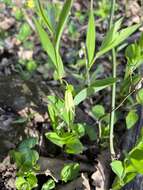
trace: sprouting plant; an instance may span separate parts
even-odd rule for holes
[[[33,149],[38,143],[38,142],[37,138],[35,138],[31,137],[21,142],[17,149],[10,152],[12,160],[15,161],[18,171],[17,170],[17,175],[15,183],[16,187],[17,190],[21,190],[25,189],[26,190],[30,190],[37,186],[37,180],[36,173],[39,169],[39,166],[37,162],[39,158],[39,155],[37,151]]]
[[[63,148],[64,148],[65,152],[72,154],[78,154],[82,152],[83,150],[83,146],[79,139],[84,136],[85,132],[85,130],[84,125],[79,123],[75,123],[74,119],[75,117],[75,108],[73,96],[73,92],[74,90],[72,85],[68,85],[67,83],[66,88],[65,95],[64,99],[56,97],[57,96],[48,96],[48,102],[49,100],[48,106],[48,110],[52,127],[53,128],[53,132],[49,132],[45,134],[48,139],[57,145]]]

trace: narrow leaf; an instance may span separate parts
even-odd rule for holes
[[[118,33],[117,29],[118,31],[120,24],[121,26],[120,19],[117,24],[115,22],[115,24],[110,30],[107,34],[107,36],[106,36],[104,41],[103,42],[99,51],[96,55],[96,59],[97,58],[106,53],[112,49],[119,45],[124,41],[139,28],[140,24],[136,24],[134,25],[121,30]]]
[[[96,34],[95,27],[94,14],[92,9],[91,8],[89,18],[87,31],[86,44],[87,50],[88,60],[88,64],[90,65],[94,57],[95,48],[95,44]]]
[[[39,11],[37,11],[39,15],[42,19],[50,32],[53,36],[54,32],[53,26],[52,26],[50,21],[48,17],[45,12],[45,11],[40,2],[40,0],[36,0],[36,6],[38,10]]]
[[[108,79],[104,79],[95,81],[96,82],[89,87],[83,89],[78,93],[77,94],[74,99],[75,106],[76,105],[77,105],[83,101],[88,97],[97,92],[105,88],[110,86],[117,81],[116,80],[115,78],[106,78]]]
[[[44,50],[45,50],[53,62],[56,67],[57,67],[56,59],[55,50],[53,45],[47,33],[42,27],[39,22],[35,19],[34,19],[36,27],[37,30],[40,38],[40,40]]]
[[[58,80],[59,78],[61,79],[63,77],[64,73],[64,69],[62,60],[59,53],[56,51],[49,37],[47,32],[43,29],[39,22],[35,19],[34,19],[36,27],[37,30],[40,38],[40,40],[44,50],[46,51],[53,63],[56,69],[57,75]]]
[[[66,0],[63,7],[62,11],[61,11],[58,23],[56,35],[56,47],[57,51],[59,49],[59,45],[62,33],[64,29],[64,27],[67,21],[70,11],[71,7],[73,3],[73,0]]]

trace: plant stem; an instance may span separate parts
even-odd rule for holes
[[[113,111],[114,109],[114,111],[111,112],[110,119],[110,148],[111,158],[113,161],[115,157],[114,142],[114,123],[115,115],[115,111],[114,108],[115,110],[116,95],[116,83],[114,83],[112,87],[112,99],[111,106]],[[113,78],[116,78],[116,54],[115,49],[112,49],[112,65],[113,63],[112,70],[112,74]],[[111,28],[113,24],[113,19],[115,10],[115,6],[116,0],[112,0],[111,2],[112,4],[110,16],[109,28]]]
[[[90,77],[89,68],[88,61],[87,54],[85,46],[85,44],[83,44],[83,49],[82,47],[84,54],[85,61],[86,75],[86,82],[87,86],[90,86]]]

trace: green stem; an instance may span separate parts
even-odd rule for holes
[[[114,108],[115,110],[116,95],[116,83],[114,83],[112,87],[112,99],[111,106],[113,111],[114,109],[114,111],[111,112],[110,121],[110,147],[111,159],[113,160],[115,157],[114,142],[114,123],[115,115],[115,111]],[[112,70],[112,74],[113,78],[116,78],[116,54],[115,49],[112,49],[112,63],[113,65]],[[116,0],[112,0],[111,2],[112,4],[110,16],[109,28],[111,28],[113,24],[113,19],[115,11],[115,6]]]
[[[85,61],[86,75],[86,83],[89,87],[90,85],[90,74],[89,70],[90,72],[89,68],[87,54],[85,44],[83,44],[83,47],[82,47],[84,55]]]

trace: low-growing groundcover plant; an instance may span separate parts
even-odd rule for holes
[[[131,35],[140,27],[140,24],[133,25],[122,29],[123,18],[119,18],[114,24],[113,21],[116,0],[112,0],[109,28],[99,48],[96,47],[96,30],[93,6],[93,0],[90,3],[89,17],[86,35],[86,40],[83,44],[82,50],[84,55],[83,60],[85,69],[81,80],[78,87],[68,83],[66,80],[66,68],[60,51],[62,35],[66,24],[74,1],[72,0],[65,0],[62,8],[58,17],[55,14],[53,5],[51,6],[52,14],[51,16],[40,0],[28,1],[28,4],[33,10],[36,15],[33,18],[34,24],[43,48],[47,54],[54,71],[53,76],[54,80],[57,80],[64,90],[63,97],[59,97],[55,95],[48,96],[48,112],[52,128],[51,131],[45,134],[46,138],[56,145],[60,147],[68,154],[81,154],[85,149],[81,139],[86,133],[89,137],[89,140],[96,140],[105,148],[110,147],[111,161],[111,167],[116,176],[112,186],[113,190],[120,189],[126,184],[130,182],[138,174],[143,174],[142,166],[143,162],[143,140],[142,131],[135,146],[130,152],[125,154],[123,161],[119,161],[115,147],[114,138],[114,127],[119,118],[116,112],[120,113],[120,108],[125,102],[127,107],[126,114],[125,123],[128,130],[134,127],[139,118],[137,112],[137,104],[142,105],[143,103],[142,77],[140,73],[136,72],[143,60],[143,34],[140,38],[139,41],[128,45],[126,48],[125,54],[127,62],[125,71],[125,75],[120,86],[119,84],[120,90],[118,97],[121,100],[117,106],[116,103],[117,97],[116,92],[117,92],[116,83],[119,82],[117,76],[117,64],[116,60],[118,47]],[[37,180],[36,175],[38,167],[37,163],[39,156],[37,152],[32,148],[37,144],[37,140],[33,138],[22,142],[17,150],[13,151],[12,154],[18,168],[16,183],[16,187],[20,190],[24,189],[29,190],[37,186]],[[84,123],[79,123],[75,120],[76,112],[76,107],[85,100],[90,98],[96,93],[108,87],[112,87],[111,112],[106,112],[102,104],[92,106],[91,111],[91,115],[97,122],[99,129],[98,138],[95,134],[94,128],[90,133],[90,128]],[[112,77],[101,79],[97,79],[93,80],[93,73],[92,68],[96,61],[110,51],[112,51],[113,72]],[[61,180],[66,183],[76,178],[79,174],[80,165],[77,163],[72,163],[65,166],[61,172]],[[52,178],[48,182],[43,185],[42,190],[54,189],[56,184]],[[132,95],[136,94],[136,99],[135,101]]]

